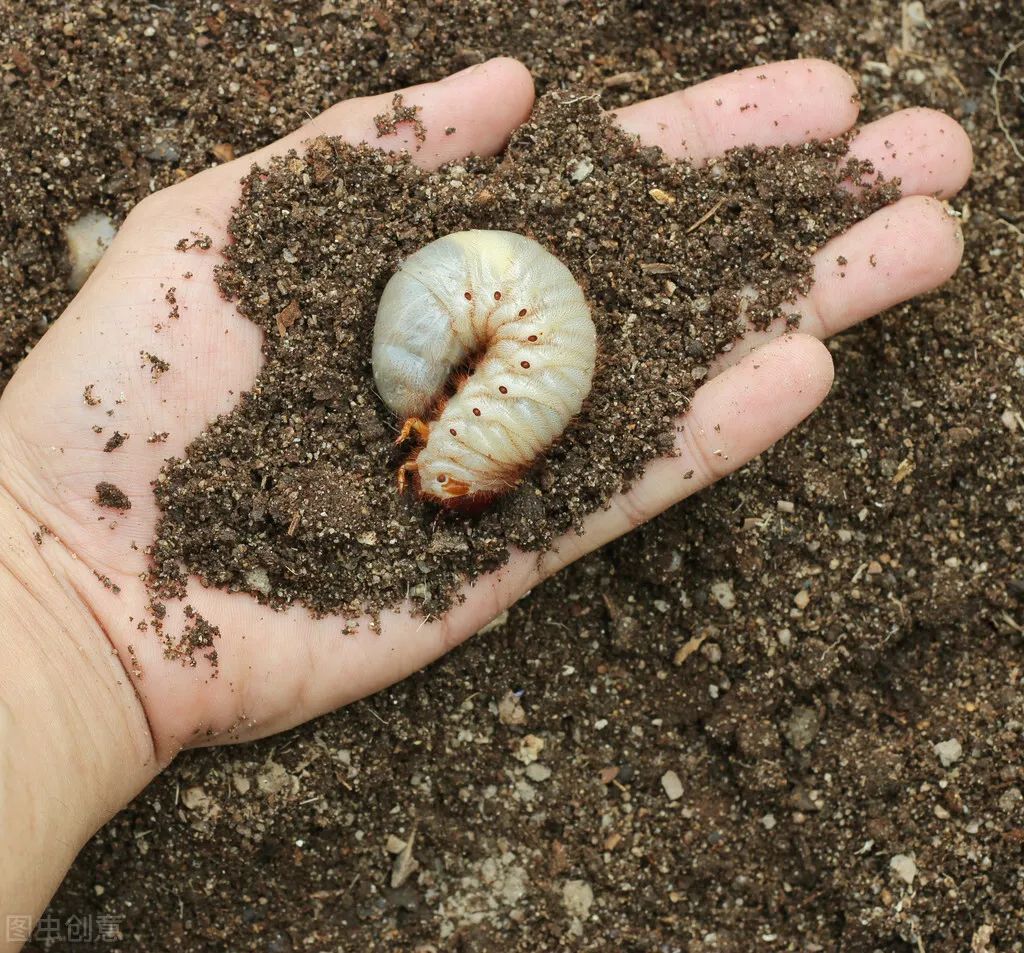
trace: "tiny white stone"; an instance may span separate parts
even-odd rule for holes
[[[65,228],[65,236],[71,268],[68,284],[71,291],[79,291],[113,240],[116,232],[113,222],[107,215],[97,212],[91,212],[82,216]]]
[[[906,14],[909,22],[916,27],[922,27],[927,25],[927,19],[923,2],[920,0],[911,0],[906,7]]]
[[[550,768],[538,762],[534,762],[527,766],[525,773],[530,780],[537,782],[542,782],[548,779],[552,773]]]
[[[668,770],[661,778],[661,784],[670,801],[676,801],[683,795],[683,786],[677,774],[672,770]]]
[[[517,759],[525,765],[529,765],[536,761],[545,744],[543,738],[530,734],[523,737],[520,742],[518,749],[514,754]]]
[[[209,807],[211,802],[209,796],[201,786],[195,785],[184,790],[181,795],[181,803],[190,811],[205,810]]]
[[[933,749],[938,757],[943,767],[948,768],[961,759],[963,752],[961,743],[956,739],[947,739],[947,740],[934,744]]]
[[[1005,791],[1000,797],[997,803],[1000,809],[1006,813],[1019,813],[1021,804],[1024,799],[1024,794],[1019,787],[1014,786]]]
[[[890,861],[890,868],[897,877],[909,885],[912,885],[918,871],[917,865],[911,856],[904,854],[897,854],[892,857]]]
[[[734,608],[736,604],[736,598],[730,583],[725,581],[715,583],[711,587],[711,594],[721,607],[728,610]]]
[[[570,173],[570,177],[574,182],[579,183],[583,181],[592,174],[594,167],[593,161],[588,157],[582,157]]]
[[[502,724],[510,726],[523,726],[527,720],[526,714],[518,696],[513,692],[509,690],[498,703],[497,708],[499,720]]]
[[[584,920],[588,917],[594,899],[592,887],[585,881],[581,880],[568,880],[563,887],[563,903],[569,915]]]

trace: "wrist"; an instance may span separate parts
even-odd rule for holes
[[[123,667],[99,622],[78,596],[73,582],[43,556],[44,546],[62,546],[58,540],[46,537],[43,548],[33,539],[31,518],[0,490],[0,794],[0,915],[37,917],[83,843],[154,776],[158,768],[145,716]],[[5,950],[6,937],[0,933],[0,950]]]

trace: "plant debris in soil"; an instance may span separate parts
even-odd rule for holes
[[[605,118],[594,96],[562,93],[546,95],[499,159],[471,159],[431,174],[400,157],[326,138],[248,174],[219,277],[220,287],[265,333],[266,364],[250,393],[166,466],[156,488],[162,516],[153,550],[155,587],[163,594],[180,595],[191,572],[210,585],[252,592],[278,606],[299,600],[319,614],[377,612],[410,598],[418,611],[437,614],[449,606],[465,579],[503,564],[511,546],[541,550],[629,485],[653,458],[672,452],[681,415],[715,357],[730,349],[746,328],[794,321],[792,302],[810,289],[812,250],[898,195],[898,184],[878,182],[854,193],[841,183],[867,181],[871,167],[846,157],[845,140],[765,151],[737,150],[702,170],[641,145]],[[590,396],[561,439],[513,490],[479,516],[468,517],[396,493],[395,420],[373,391],[370,351],[378,297],[400,260],[436,238],[467,228],[504,229],[532,236],[568,265],[591,300],[601,353]],[[396,97],[393,121],[420,122]]]

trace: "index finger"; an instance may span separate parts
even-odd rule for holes
[[[300,128],[268,146],[240,159],[246,169],[254,163],[262,164],[274,156],[286,155],[290,150],[302,151],[305,143],[320,136],[338,136],[353,144],[365,143],[391,152],[408,151],[415,163],[429,170],[471,154],[494,155],[502,149],[515,128],[528,118],[534,99],[533,79],[525,66],[510,57],[498,57],[436,81],[385,93],[347,100],[333,105]]]

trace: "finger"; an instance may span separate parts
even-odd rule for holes
[[[964,129],[952,118],[938,111],[924,108],[914,108],[896,112],[863,127],[850,144],[850,155],[871,161],[877,173],[889,179],[900,179],[903,195],[929,195],[948,197],[956,194],[965,184],[970,174],[973,161],[972,145]]]
[[[880,210],[831,241],[814,256],[815,282],[811,292],[798,303],[802,330],[821,338],[837,333],[887,308],[940,286],[955,272],[963,255],[963,241],[959,223],[938,200],[922,196],[911,196]]]
[[[828,139],[842,134],[854,126],[859,110],[857,89],[851,77],[838,66],[820,59],[786,61],[728,73],[697,85],[615,111],[614,116],[625,131],[638,135],[646,145],[657,145],[671,158],[684,158],[698,165],[734,147],[796,145],[814,139]]]
[[[533,81],[527,69],[515,59],[500,57],[474,66],[439,81],[411,87],[404,90],[349,100],[336,104],[299,129],[275,143],[240,160],[247,168],[254,162],[261,164],[290,150],[302,151],[305,142],[320,136],[338,136],[353,144],[366,143],[392,152],[408,151],[418,165],[429,169],[471,154],[490,155],[500,152],[514,129],[528,118],[534,101]],[[401,110],[416,109],[413,117],[401,119],[407,112],[400,112],[393,131],[381,133],[395,118],[396,96],[400,97]],[[378,129],[378,117],[383,117],[383,125]]]
[[[533,553],[518,553],[506,567],[476,582],[464,603],[450,612],[445,625],[438,624],[432,634],[438,641],[432,650],[439,654],[473,633],[543,579],[596,548],[625,533],[746,464],[792,430],[823,401],[831,386],[834,372],[828,348],[808,335],[790,334],[771,343],[699,388],[680,426],[675,447],[678,456],[655,459],[630,491],[613,498],[609,507],[588,517],[583,534],[568,534],[540,559]]]
[[[698,389],[680,425],[675,446],[678,456],[655,459],[631,490],[614,498],[610,507],[588,519],[584,536],[571,535],[546,558],[545,574],[553,573],[586,553],[627,532],[748,463],[804,420],[825,399],[833,381],[832,357],[826,347],[806,334],[790,334],[777,340]]]
[[[963,254],[963,240],[959,223],[938,199],[912,195],[876,212],[826,244],[814,256],[814,283],[810,292],[786,312],[798,314],[800,331],[824,339],[895,305],[941,286],[956,271]],[[728,354],[722,355],[712,370],[719,372],[783,332],[786,324],[780,319],[766,331],[749,331]]]

